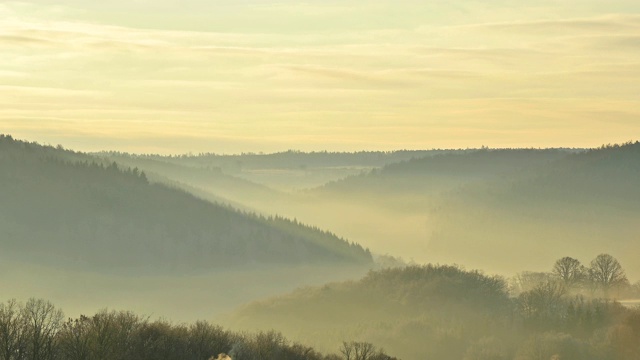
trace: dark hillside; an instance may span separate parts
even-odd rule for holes
[[[79,161],[75,153],[15,140],[4,135],[0,140],[0,210],[1,247],[3,255],[30,261],[69,267],[96,269],[182,270],[188,271],[267,264],[354,264],[371,262],[371,255],[361,247],[347,242],[330,233],[279,218],[266,218],[239,212],[227,207],[203,201],[185,192],[147,181],[145,174],[136,169],[122,168],[115,163],[106,166],[99,162]]]
[[[340,191],[349,192],[384,191],[390,195],[411,192],[426,192],[431,194],[449,190],[458,186],[471,183],[487,181],[508,177],[528,175],[533,171],[569,154],[569,150],[553,149],[499,149],[495,150],[483,149],[471,151],[439,154],[430,157],[414,158],[409,160],[387,165],[370,173],[348,178],[328,184],[319,190],[326,192],[333,192]]]
[[[582,257],[589,254],[608,251],[620,257],[634,275],[640,273],[640,268],[632,255],[640,251],[637,236],[640,226],[637,220],[640,209],[640,142],[598,148],[565,156],[520,176],[505,176],[482,184],[458,189],[443,196],[438,206],[432,209],[429,216],[434,226],[433,235],[430,241],[432,251],[457,255],[454,260],[479,266],[477,259],[508,252],[515,265],[537,268],[533,261],[550,261],[559,254],[575,251]],[[497,266],[501,270],[507,267]]]
[[[237,204],[250,204],[258,199],[268,204],[285,195],[267,187],[236,176],[225,174],[220,167],[202,167],[190,166],[177,161],[171,161],[172,158],[156,158],[112,152],[107,153],[103,152],[94,155],[109,162],[116,162],[127,167],[143,169],[153,178],[162,183],[171,183],[185,188],[191,193],[194,188],[222,199],[232,201]]]

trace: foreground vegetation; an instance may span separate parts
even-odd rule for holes
[[[261,332],[252,334],[233,332],[203,321],[188,325],[184,324],[175,325],[163,320],[152,321],[131,312],[101,311],[90,317],[82,316],[65,320],[62,311],[47,301],[39,299],[30,299],[24,304],[11,300],[0,305],[0,360],[9,360],[183,360],[232,359],[241,360],[394,360],[372,344],[361,342],[344,342],[339,349],[339,354],[322,355],[310,347],[290,342],[276,331]]]
[[[231,331],[205,321],[188,324],[174,324],[164,320],[153,320],[128,311],[100,311],[94,315],[65,319],[61,310],[46,300],[32,299],[23,304],[12,299],[0,305],[0,360],[147,360],[213,360],[393,360],[382,348],[401,359],[478,360],[545,360],[549,359],[578,360],[637,360],[640,356],[640,309],[627,308],[614,301],[576,293],[557,270],[568,261],[564,257],[556,263],[550,276],[514,297],[504,278],[465,270],[456,266],[429,265],[387,269],[372,272],[360,281],[329,284],[322,287],[303,289],[286,296],[249,305],[235,315],[236,326],[243,324],[264,329],[251,332]]]
[[[330,284],[322,287],[303,289],[286,296],[251,304],[235,314],[231,322],[245,328],[264,328],[275,323],[288,336],[323,349],[335,347],[345,337],[378,344],[402,359],[477,360],[547,360],[553,358],[583,360],[631,360],[640,358],[640,309],[629,309],[615,301],[586,295],[570,290],[558,275],[539,282],[516,295],[510,293],[507,279],[495,276],[488,276],[476,271],[468,271],[456,266],[428,265],[389,269],[371,273],[360,281]]]

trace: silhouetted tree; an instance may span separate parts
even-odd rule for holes
[[[10,300],[5,303],[0,304],[0,360],[21,360],[26,356],[27,342],[27,326],[22,308],[15,300]]]
[[[554,267],[553,265],[552,273],[556,276],[570,289],[576,286],[586,278],[587,273],[587,269],[581,264],[579,260],[569,257],[563,257],[555,262]]]
[[[628,283],[624,270],[618,260],[608,254],[601,254],[591,261],[588,272],[590,281],[591,281],[595,284],[602,290],[605,297],[609,297],[609,292],[613,287],[622,285]]]
[[[566,288],[559,281],[551,280],[538,285],[533,289],[523,293],[518,298],[521,312],[526,324],[536,329],[545,328],[553,328],[561,318],[561,314],[565,313],[565,304],[562,299],[566,293]]]
[[[40,299],[29,299],[26,303],[23,309],[23,315],[25,319],[28,339],[27,346],[27,351],[28,359],[35,360],[46,360],[55,359],[57,347],[57,332],[61,329],[64,317],[62,311],[54,307],[50,302]]]
[[[384,353],[382,350],[378,350],[373,344],[366,342],[357,342],[353,341],[351,342],[343,342],[342,346],[340,347],[340,351],[343,355],[345,360],[391,360],[392,358]]]
[[[513,295],[518,295],[521,293],[529,291],[535,288],[541,284],[548,282],[552,280],[552,274],[545,272],[538,272],[524,271],[517,274],[512,278],[510,280],[510,290]]]

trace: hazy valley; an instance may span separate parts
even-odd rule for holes
[[[640,0],[419,1],[167,0],[0,0],[0,360],[640,360],[640,41]]]
[[[418,152],[331,154],[284,153],[280,154],[223,156],[209,155],[164,158],[158,156],[126,156],[127,163],[142,168],[149,157],[156,163],[179,164],[188,170],[176,176],[160,167],[155,168],[159,176],[193,187],[231,204],[237,203],[266,215],[275,213],[333,231],[380,254],[389,254],[420,262],[457,263],[507,275],[525,269],[542,270],[545,264],[568,253],[587,258],[592,253],[610,252],[628,264],[628,271],[636,276],[640,273],[633,254],[639,250],[634,236],[638,228],[635,219],[640,194],[637,189],[640,166],[637,142],[600,149],[509,149],[440,150]],[[202,184],[197,176],[188,176],[189,171],[215,174],[216,178],[239,176],[244,180],[228,181],[233,187]],[[290,178],[290,186],[284,189],[256,173]],[[305,187],[315,175],[327,171],[329,180],[319,186]],[[246,161],[250,170],[244,171],[226,168]],[[260,194],[245,188],[248,183],[244,179],[265,190]],[[343,168],[342,177],[334,173],[336,164]],[[508,251],[509,257],[495,256],[502,251]],[[295,183],[296,172],[305,180]],[[274,161],[278,156],[286,160]]]
[[[364,349],[383,360],[386,353],[404,359],[529,359],[557,354],[569,359],[632,359],[640,350],[631,345],[639,334],[633,302],[640,297],[636,216],[639,202],[640,144],[636,142],[593,149],[482,149],[352,153],[298,153],[178,156],[140,155],[104,152],[91,154],[21,141],[4,134],[0,139],[0,180],[3,292],[19,299],[44,298],[65,309],[71,317],[95,313],[103,308],[131,310],[152,320],[134,319],[136,329],[163,327],[172,350],[150,350],[169,353],[182,341],[170,334],[193,331],[179,323],[206,320],[250,333],[224,333],[228,342],[213,350],[247,360],[289,356],[293,359],[331,359]],[[606,283],[598,276],[597,255],[605,253],[618,264],[619,277]],[[573,269],[573,279],[558,270],[559,260],[568,255]],[[273,341],[270,355],[259,355],[265,340]],[[58,346],[71,326],[60,323]],[[125,315],[98,313],[91,321]],[[310,348],[299,347],[272,330]],[[465,266],[421,265],[427,262]],[[158,322],[158,318],[179,322],[175,324]],[[611,299],[628,300],[626,307]],[[8,302],[0,311],[7,316]],[[123,353],[141,350],[122,348]]]

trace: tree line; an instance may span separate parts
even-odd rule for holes
[[[567,256],[557,260],[549,272],[521,272],[511,280],[511,291],[516,294],[530,290],[541,284],[548,286],[556,286],[561,291],[572,294],[580,294],[590,297],[599,297],[607,299],[625,297],[640,297],[640,282],[634,285],[629,282],[625,270],[617,259],[609,254],[599,254],[586,267],[578,259]]]
[[[190,324],[173,324],[164,320],[152,320],[127,311],[114,311],[102,310],[93,315],[65,319],[63,312],[46,300],[31,298],[23,304],[12,299],[0,305],[0,360],[191,360],[380,360],[398,360],[389,356],[372,344],[364,342],[344,342],[337,353],[324,355],[310,347],[288,341],[282,334],[275,331],[252,333],[233,332],[205,321],[200,321]]]

